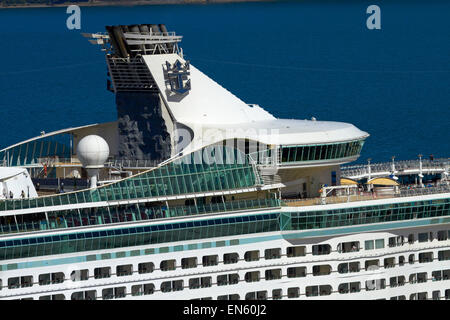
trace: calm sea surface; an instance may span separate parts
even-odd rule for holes
[[[169,29],[184,36],[182,44],[186,57],[198,68],[246,102],[259,104],[279,118],[312,118],[349,122],[370,133],[359,162],[365,162],[369,156],[376,161],[388,161],[393,154],[399,159],[416,158],[418,153],[450,158],[450,1],[428,1],[353,1],[340,1],[325,1],[121,7],[82,7],[81,32],[104,31],[104,25],[150,23],[165,23]],[[66,29],[66,8],[0,10],[0,148],[37,135],[43,130],[47,132],[68,127],[116,120],[114,95],[106,90],[106,67],[103,53],[80,35],[80,31]],[[375,3],[381,7],[381,30],[367,30],[366,25],[366,7]]]

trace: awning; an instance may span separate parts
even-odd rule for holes
[[[381,177],[379,178],[375,178],[368,181],[367,184],[375,185],[394,186],[399,186],[400,184],[396,181],[393,179],[386,177]]]
[[[352,179],[343,177],[340,180],[340,185],[358,185],[358,182]]]

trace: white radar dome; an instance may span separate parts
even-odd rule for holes
[[[101,137],[97,135],[88,135],[81,139],[78,144],[77,149],[77,156],[80,161],[85,168],[102,168],[107,159],[109,155],[109,147],[106,141]]]

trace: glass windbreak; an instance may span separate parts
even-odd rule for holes
[[[61,161],[64,159],[71,159],[70,134],[60,134],[24,143],[0,152],[0,163],[4,163],[8,166],[22,166],[40,163],[51,159]]]
[[[5,200],[0,202],[0,210],[13,210],[49,206],[73,204],[89,202],[121,200],[175,195],[211,191],[218,191],[251,187],[259,183],[247,156],[239,150],[220,145],[214,145],[189,154],[162,166],[121,181],[93,189],[50,196],[29,199]]]

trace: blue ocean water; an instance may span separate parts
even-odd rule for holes
[[[81,32],[104,31],[104,25],[150,23],[165,23],[168,28],[184,36],[182,46],[186,57],[198,68],[246,102],[259,104],[277,117],[342,121],[351,123],[370,134],[358,163],[370,157],[375,161],[388,161],[393,154],[399,159],[416,158],[418,153],[450,158],[449,136],[450,117],[450,1],[425,1],[340,1],[306,0],[285,2],[119,7],[82,7]],[[0,148],[37,135],[43,130],[47,132],[68,127],[116,120],[114,95],[106,90],[106,68],[103,53],[80,35],[80,31],[66,29],[66,8],[0,9],[0,128]],[[368,30],[366,26],[366,7],[376,3],[381,9],[381,30]]]

